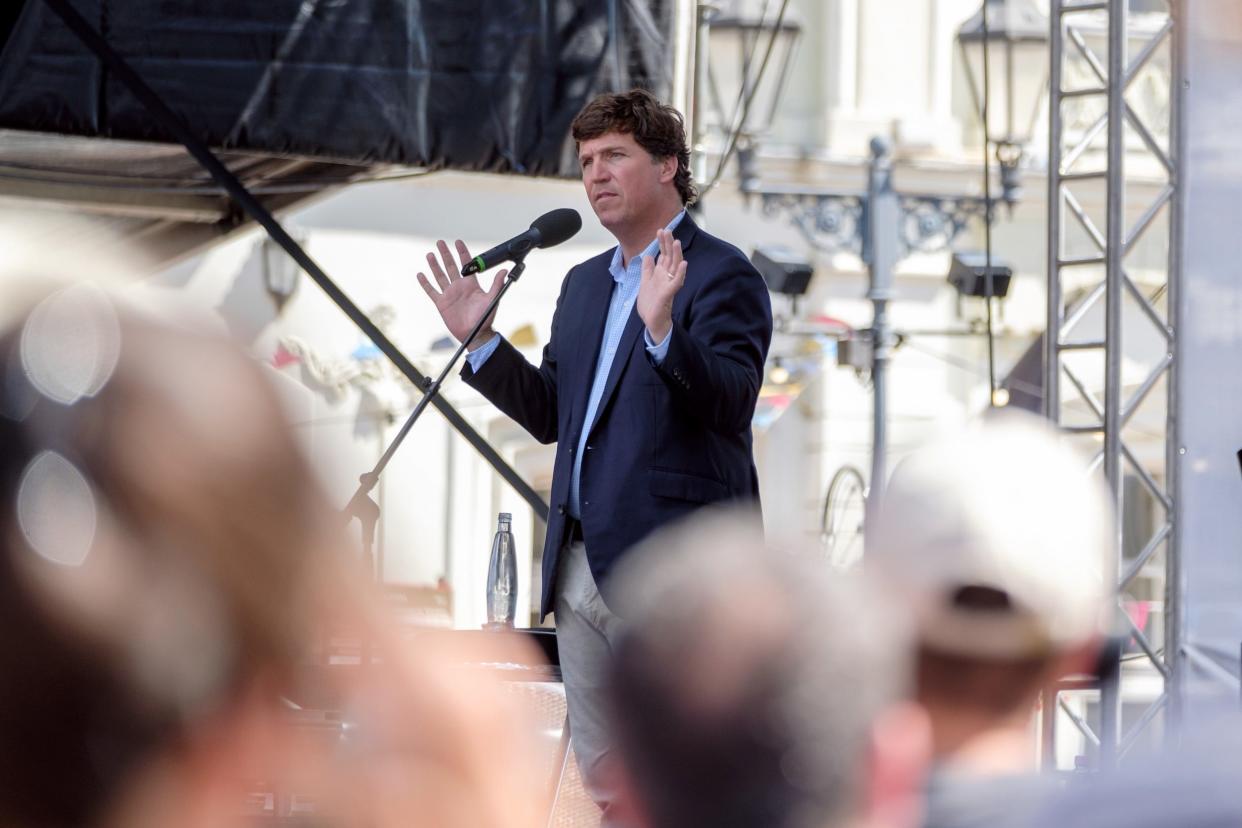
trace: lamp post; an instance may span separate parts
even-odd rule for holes
[[[1047,87],[1048,70],[1049,20],[1030,0],[985,0],[980,10],[959,28],[957,40],[974,108],[984,129],[985,138],[994,148],[1001,175],[1002,188],[1013,196],[1012,204],[1018,195],[1018,168],[1038,120]],[[1043,72],[1030,71],[1042,64]]]
[[[873,442],[867,512],[869,520],[883,493],[887,461],[887,373],[896,338],[888,320],[888,306],[894,295],[893,272],[898,263],[910,253],[946,250],[975,217],[991,223],[998,200],[989,196],[898,192],[894,186],[891,148],[887,139],[875,138],[871,140],[865,191],[837,192],[815,188],[763,186],[759,178],[753,157],[742,155],[741,192],[758,200],[764,217],[787,217],[815,249],[825,252],[851,251],[860,256],[868,271],[868,298],[873,306],[873,321],[868,333],[873,401]],[[1019,197],[1018,165],[1035,119],[1018,119],[1018,112],[1038,112],[1047,65],[1044,47],[1037,48],[1028,0],[985,0],[986,7],[959,31],[959,43],[968,62],[977,44],[981,54],[987,51],[990,66],[997,62],[989,47],[1001,43],[999,54],[1007,75],[995,90],[989,82],[987,91],[999,101],[987,108],[989,124],[997,117],[1005,128],[994,133],[1001,163],[1001,201],[1012,206]],[[1025,79],[1036,53],[1045,70],[1033,85]],[[1043,18],[1043,44],[1047,44],[1047,20]],[[1021,14],[1011,11],[1011,5],[1023,9]],[[985,97],[975,94],[981,108]],[[981,36],[987,22],[988,38]]]
[[[813,188],[761,186],[756,176],[743,176],[743,192],[759,199],[761,212],[766,217],[787,216],[812,246],[823,252],[851,251],[860,256],[868,271],[868,300],[872,303],[873,319],[868,333],[873,404],[873,421],[871,471],[867,507],[869,516],[880,498],[887,470],[887,371],[896,339],[888,320],[888,303],[894,298],[893,275],[897,264],[912,252],[932,252],[949,246],[975,216],[987,218],[995,203],[978,196],[899,193],[893,185],[892,148],[886,139],[872,138],[866,174],[866,190],[857,193],[827,191]]]
[[[699,21],[696,88],[708,106],[694,108],[692,143],[695,163],[694,177],[700,186],[700,200],[694,207],[701,212],[703,197],[717,184],[735,152],[742,158],[752,158],[755,137],[768,132],[775,116],[802,31],[800,24],[789,11],[789,0],[780,0],[774,16],[768,16],[766,4],[761,15],[748,14],[749,8],[742,0],[697,3]],[[716,133],[723,141],[715,171],[707,171],[705,137],[710,132]]]
[[[801,26],[791,15],[778,13],[777,17],[768,19],[723,10],[707,17],[710,28],[707,70],[707,96],[714,123],[726,137],[736,131],[750,138],[767,132],[773,122],[801,34]]]

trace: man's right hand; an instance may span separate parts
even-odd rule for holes
[[[445,241],[437,241],[438,258],[435,252],[427,253],[428,266],[439,290],[433,287],[423,272],[416,273],[419,283],[435,305],[451,335],[459,341],[464,341],[493,298],[503,286],[508,270],[498,271],[489,290],[485,292],[481,287],[476,276],[461,277],[458,261],[454,260]],[[494,310],[468,349],[472,351],[485,344],[495,335],[492,326],[495,314]],[[455,245],[462,267],[472,259],[462,240],[456,240]]]

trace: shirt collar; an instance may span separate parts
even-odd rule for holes
[[[627,277],[627,270],[622,264],[622,252],[618,244],[614,249],[613,257],[609,266],[609,271],[615,282],[620,283]],[[653,239],[647,247],[631,260],[631,266],[636,261],[640,262],[643,256],[654,256],[658,251],[658,239]],[[670,222],[665,229],[673,233],[687,213],[684,207]]]

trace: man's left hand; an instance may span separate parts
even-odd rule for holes
[[[681,245],[667,229],[660,229],[657,234],[659,253],[657,258],[643,256],[640,285],[636,303],[636,310],[646,327],[652,342],[658,344],[664,341],[672,326],[672,305],[675,296],[685,282],[687,263],[683,258]]]

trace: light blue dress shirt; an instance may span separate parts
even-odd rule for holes
[[[568,511],[575,518],[581,518],[579,495],[580,474],[589,428],[595,417],[612,364],[627,320],[634,308],[641,281],[642,258],[646,256],[656,256],[658,252],[658,239],[654,239],[647,247],[623,266],[620,245],[616,247],[609,267],[614,283],[586,413],[574,458],[570,487]],[[499,345],[500,336],[496,335],[483,346],[467,354],[466,359],[476,373]],[[656,364],[662,362],[667,353],[671,336],[671,329],[661,343],[653,343],[647,330],[643,334],[648,353]],[[683,208],[667,226],[666,230],[674,231],[686,214]]]

